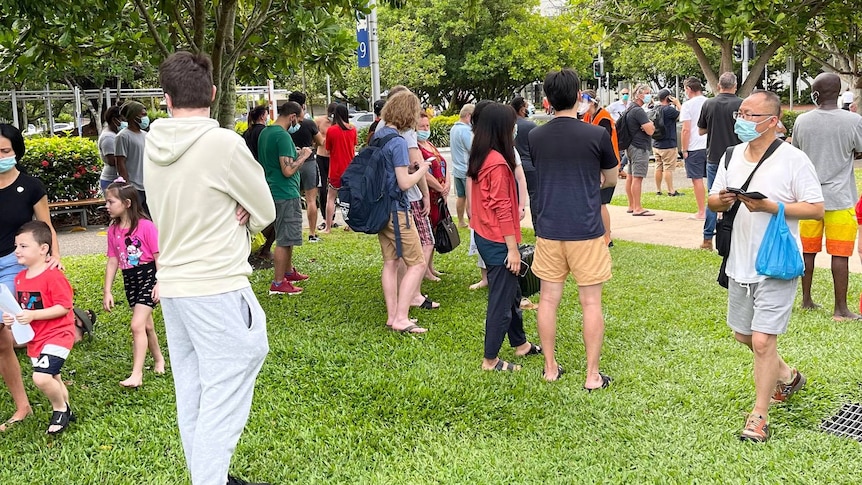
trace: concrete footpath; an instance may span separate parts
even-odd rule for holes
[[[649,209],[656,216],[644,217],[636,217],[626,213],[626,207],[609,205],[613,240],[620,240],[669,246],[698,250],[702,240],[703,221],[688,219],[693,214]],[[89,226],[86,231],[70,232],[70,228],[58,228],[58,236],[62,256],[93,254],[104,254],[106,246],[105,226]],[[674,171],[674,184],[677,189],[685,193],[685,197],[693,197],[690,180],[686,179],[684,169],[680,168]],[[862,263],[856,254],[849,259],[850,272],[862,273]],[[829,268],[831,259],[824,251],[815,259],[817,267]],[[644,180],[644,191],[654,190],[653,168],[651,163],[648,175]],[[625,195],[625,180],[619,179],[615,196]],[[453,193],[449,198],[450,213],[455,214],[455,197]],[[532,227],[529,213],[521,223],[523,227]],[[445,148],[439,151],[449,161],[449,149]],[[341,221],[340,213],[336,215],[336,220]]]

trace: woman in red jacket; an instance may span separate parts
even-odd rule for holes
[[[492,102],[482,110],[480,118],[474,114],[473,125],[474,139],[468,163],[468,198],[470,202],[470,226],[474,229],[477,248],[487,267],[488,277],[488,302],[485,326],[484,356],[482,366],[483,370],[510,371],[520,370],[520,366],[499,359],[498,354],[506,334],[517,357],[541,353],[541,348],[529,342],[525,335],[520,307],[521,293],[518,280],[518,275],[522,265],[518,245],[521,240],[519,204],[514,172],[516,166],[513,134],[516,118],[515,111],[510,106]]]
[[[327,130],[325,140],[325,149],[330,152],[329,167],[328,194],[326,208],[326,217],[324,233],[330,233],[334,218],[335,200],[338,194],[338,190],[341,186],[341,178],[348,165],[352,161],[355,154],[355,148],[357,141],[357,130],[349,122],[349,114],[346,106],[340,104],[335,107],[333,115],[332,124]]]
[[[431,229],[433,234],[440,220],[440,216],[438,208],[438,201],[447,197],[450,189],[450,185],[446,160],[442,156],[438,150],[430,141],[430,117],[422,110],[417,127],[418,146],[423,159],[431,162],[431,166],[425,177],[428,186],[430,202],[430,211],[428,216],[430,220]],[[430,250],[425,253],[427,268],[425,278],[434,281],[440,281],[440,273],[434,268],[433,263],[434,246],[430,245]]]

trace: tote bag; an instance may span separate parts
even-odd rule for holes
[[[442,197],[438,201],[438,206],[439,220],[436,227],[434,228],[435,248],[438,253],[443,254],[450,252],[456,248],[460,243],[460,236],[446,204],[446,200]]]

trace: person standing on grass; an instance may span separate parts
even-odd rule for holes
[[[473,138],[472,131],[472,118],[475,108],[474,104],[466,104],[460,109],[459,120],[455,122],[450,130],[450,146],[452,161],[452,173],[456,194],[456,211],[458,227],[468,227],[464,217],[467,200],[466,195],[466,174],[469,156]]]
[[[429,170],[426,174],[425,179],[429,193],[429,212],[428,219],[430,228],[431,242],[430,250],[423,247],[424,255],[426,259],[427,267],[425,278],[434,281],[440,281],[441,272],[437,271],[433,266],[434,244],[433,232],[440,221],[439,205],[441,201],[445,204],[450,191],[449,167],[437,148],[430,141],[431,132],[430,121],[426,113],[422,112],[416,131],[419,150],[424,160],[430,161],[431,165]]]
[[[615,153],[619,154],[617,134],[614,121],[610,114],[604,109],[600,107],[596,92],[590,89],[584,91],[581,98],[583,103],[587,103],[586,109],[583,120],[588,123],[602,127],[609,133]],[[611,235],[611,223],[609,211],[607,206],[612,200],[615,188],[615,185],[610,187],[602,188],[600,192],[602,221],[605,228],[605,242],[609,247],[613,247]]]
[[[341,186],[341,177],[355,155],[355,149],[357,142],[357,129],[349,123],[349,114],[346,105],[339,104],[335,107],[331,126],[327,130],[325,140],[325,148],[330,152],[327,203],[324,233],[330,233],[334,223],[335,211],[335,201],[338,195],[338,190]]]
[[[275,208],[261,167],[238,134],[223,128],[209,114],[216,91],[212,77],[212,65],[208,55],[177,51],[159,66],[159,78],[171,117],[155,121],[146,143],[144,178],[149,191],[153,220],[159,230],[160,259],[157,275],[176,393],[177,421],[192,485],[242,484],[246,482],[228,475],[231,458],[250,412],[256,378],[268,351],[266,317],[249,283],[250,236],[264,229],[275,217]]]
[[[150,122],[144,105],[135,101],[128,101],[121,107],[121,113],[125,121],[115,139],[115,149],[114,154],[118,175],[135,187],[138,192],[139,199],[145,212],[149,213],[143,178],[143,160],[147,130]]]
[[[648,118],[643,106],[651,104],[652,98],[651,91],[648,85],[640,84],[634,88],[634,99],[627,111],[626,121],[628,130],[632,135],[631,145],[625,150],[628,160],[628,176],[626,180],[626,191],[628,202],[628,212],[634,216],[653,216],[653,213],[643,208],[641,199],[643,179],[647,176],[652,144],[651,136],[655,129],[654,125]]]
[[[769,438],[768,412],[771,401],[783,402],[806,384],[804,375],[787,365],[777,352],[777,337],[787,331],[799,278],[788,280],[771,278],[758,274],[755,268],[755,261],[771,218],[782,203],[790,231],[800,247],[798,219],[822,219],[824,212],[823,196],[814,166],[804,152],[776,139],[775,132],[780,116],[781,106],[779,96],[767,91],[757,91],[743,101],[736,115],[735,132],[744,143],[735,147],[728,165],[720,163],[708,200],[710,209],[716,212],[728,211],[736,201],[742,202],[733,223],[730,252],[725,270],[729,279],[727,321],[737,340],[751,349],[754,357],[755,404],[740,435],[740,439],[763,443]],[[774,142],[778,148],[764,160],[751,179],[747,191],[764,193],[766,199],[754,199],[728,192],[727,187],[741,187]]]
[[[68,391],[60,375],[60,371],[67,359],[74,344],[73,290],[61,269],[51,266],[51,242],[54,237],[49,225],[41,221],[29,221],[19,228],[15,237],[15,254],[18,263],[25,267],[14,279],[14,294],[22,310],[15,315],[3,313],[3,323],[8,327],[16,322],[31,326],[34,336],[27,344],[27,354],[31,360],[33,368],[32,381],[49,400],[53,412],[46,433],[52,435],[62,433],[75,418],[71,408]]]
[[[0,272],[0,285],[5,285],[10,292],[14,292],[14,277],[25,268],[19,263],[15,253],[15,234],[22,225],[34,219],[44,222],[48,225],[51,232],[51,241],[50,268],[62,268],[56,233],[51,223],[50,212],[45,188],[40,180],[19,171],[18,165],[25,154],[25,142],[20,130],[10,124],[0,123],[0,209]],[[20,422],[33,413],[24,386],[19,362],[14,350],[12,333],[7,327],[0,327],[0,373],[15,404],[15,413],[0,425],[0,431],[5,431]]]
[[[728,147],[739,144],[740,140],[734,131],[734,122],[733,113],[739,109],[742,99],[736,96],[737,78],[732,72],[725,72],[719,78],[719,93],[715,97],[708,99],[703,103],[700,116],[697,121],[698,133],[707,136],[707,191],[710,191],[718,169],[718,164]],[[707,206],[703,230],[703,241],[700,248],[712,252],[717,214]]]
[[[531,211],[531,222],[533,227],[535,227],[536,219],[535,202],[537,195],[537,181],[534,167],[530,157],[529,136],[530,131],[536,127],[536,124],[528,120],[528,107],[524,97],[518,96],[512,100],[510,104],[518,115],[516,125],[515,146],[516,150],[520,157],[522,164],[521,166],[525,175],[526,185]]]
[[[302,293],[302,289],[294,284],[308,279],[308,275],[298,272],[293,263],[293,247],[302,245],[302,207],[300,195],[300,168],[312,152],[308,146],[297,151],[289,133],[298,131],[301,120],[301,106],[290,100],[282,105],[275,123],[262,130],[259,140],[259,160],[264,169],[265,175],[276,209],[275,231],[274,276],[269,291],[269,295],[297,295]]]
[[[704,179],[706,175],[707,151],[707,137],[699,133],[695,128],[701,112],[702,107],[706,99],[702,92],[703,88],[700,80],[694,77],[685,80],[684,87],[687,99],[682,105],[680,117],[682,124],[681,139],[680,144],[683,150],[683,156],[687,178],[692,181],[693,190],[698,209],[696,214],[688,219],[705,220],[706,189],[704,185]]]
[[[616,182],[618,161],[610,135],[604,127],[587,124],[577,119],[577,103],[580,96],[578,75],[571,69],[550,72],[545,79],[544,90],[557,114],[556,118],[532,131],[530,137],[531,154],[538,176],[538,209],[533,273],[542,281],[537,324],[545,359],[543,378],[548,381],[558,381],[564,371],[555,358],[557,313],[566,279],[570,273],[576,281],[583,314],[583,337],[587,361],[584,388],[590,390],[607,387],[612,379],[598,370],[604,331],[602,308],[602,284],[611,278],[611,256],[604,238],[605,230],[601,216],[601,189],[614,186]],[[635,90],[641,103],[645,91]]]
[[[521,241],[519,195],[515,180],[515,156],[513,130],[517,116],[512,106],[491,102],[482,111],[481,117],[477,117],[474,127],[474,138],[467,171],[471,228],[475,231],[474,238],[478,251],[487,267],[488,296],[482,369],[490,371],[517,371],[522,367],[500,359],[498,355],[506,334],[517,356],[541,354],[542,349],[528,341],[523,326],[522,312],[520,308],[521,292],[518,280],[522,262],[517,244]]]
[[[117,269],[121,269],[127,299],[133,313],[130,325],[133,341],[133,367],[131,375],[119,384],[124,387],[137,388],[142,385],[144,362],[148,348],[153,358],[155,374],[165,374],[165,360],[160,349],[157,335],[154,328],[152,313],[159,300],[158,285],[156,278],[158,254],[158,234],[155,226],[144,213],[137,198],[137,190],[120,178],[105,189],[106,208],[111,219],[107,233],[107,263],[103,293],[103,309],[109,313],[114,307],[112,288]]]
[[[267,117],[269,113],[267,106],[257,106],[248,113],[248,128],[242,135],[246,143],[254,158],[259,161],[258,154],[258,142],[260,134],[267,125]],[[272,257],[271,249],[272,245],[275,241],[275,231],[274,224],[271,224],[261,232],[266,239],[257,252],[257,257],[265,261],[269,261]]]
[[[388,187],[395,200],[390,223],[378,235],[383,261],[381,281],[387,312],[386,325],[389,329],[403,333],[418,334],[428,332],[408,318],[409,309],[420,287],[426,267],[418,232],[410,214],[410,207],[405,192],[423,180],[431,164],[420,160],[415,171],[411,173],[408,169],[411,163],[407,142],[401,133],[415,130],[421,108],[418,98],[409,90],[403,89],[392,95],[392,89],[382,112],[382,126],[378,125],[373,141],[391,134],[399,135],[392,138],[381,148],[386,161],[386,174]],[[396,237],[400,238],[402,254],[398,255]],[[402,261],[405,268],[399,279],[399,265]],[[395,224],[399,225],[399,236],[395,234]],[[390,166],[394,167],[390,173]]]
[[[300,105],[302,109],[299,121],[299,128],[290,134],[296,147],[300,149],[307,147],[312,148],[312,153],[300,168],[300,188],[304,195],[306,203],[306,213],[309,229],[308,242],[315,243],[321,241],[317,234],[317,204],[319,180],[319,172],[314,150],[324,144],[324,137],[320,132],[315,121],[306,117],[306,97],[304,93],[294,91],[289,94],[288,100],[293,101]]]
[[[327,107],[326,115],[315,117],[315,122],[319,132],[323,137],[323,143],[317,146],[316,153],[316,159],[318,166],[320,181],[318,188],[319,196],[318,205],[322,219],[326,221],[326,212],[328,204],[328,185],[330,161],[330,153],[325,144],[326,133],[332,125],[336,103],[332,102]],[[323,231],[326,227],[326,222],[321,222],[316,229]],[[339,225],[333,222],[333,228]]]
[[[837,100],[840,92],[841,81],[839,75],[832,73],[820,73],[812,84],[811,97],[817,108],[802,114],[797,118],[793,128],[792,144],[806,153],[814,165],[823,191],[825,214],[822,220],[804,220],[800,222],[800,234],[803,245],[805,273],[802,279],[802,307],[807,309],[818,308],[811,296],[815,258],[822,251],[824,233],[826,238],[826,251],[831,257],[831,268],[834,292],[833,320],[862,319],[847,307],[847,295],[849,276],[849,257],[853,254],[857,228],[855,206],[858,197],[854,172],[855,152],[862,151],[862,117],[838,108]]]

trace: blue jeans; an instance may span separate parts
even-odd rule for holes
[[[710,210],[707,205],[705,216],[705,220],[703,228],[703,236],[704,240],[711,240],[714,236],[717,216],[716,213]],[[707,195],[711,189],[717,174],[718,164],[711,161],[707,161]]]

